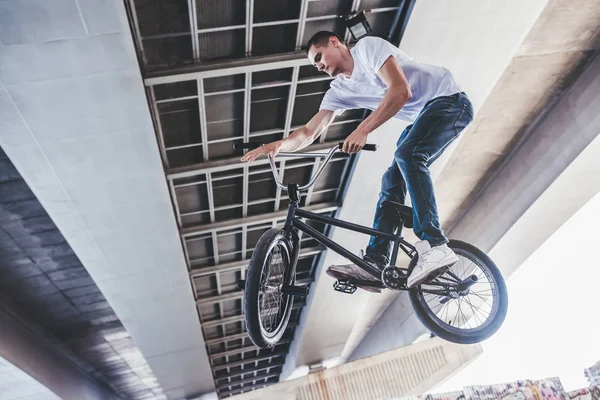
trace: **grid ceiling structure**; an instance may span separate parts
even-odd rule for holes
[[[269,142],[284,138],[307,122],[316,113],[331,80],[308,63],[303,49],[311,35],[320,30],[331,30],[353,43],[341,17],[363,10],[371,10],[367,17],[376,35],[399,42],[414,1],[382,0],[180,0],[166,2],[158,0],[128,0],[130,16],[154,121],[160,150],[186,257],[218,395],[222,398],[263,387],[277,382],[304,305],[303,299],[296,299],[288,330],[279,344],[270,350],[258,350],[248,339],[243,320],[242,292],[236,291],[237,280],[244,279],[249,259],[260,236],[269,228],[283,225],[289,199],[274,183],[267,160],[263,159],[250,164],[241,164],[232,144],[247,141]],[[335,157],[316,185],[301,197],[301,206],[325,215],[335,215],[341,204],[346,185],[355,157]],[[329,149],[353,131],[365,116],[365,110],[352,110],[344,113],[308,150]],[[279,161],[277,166],[285,183],[304,184],[319,166],[320,159],[305,158]],[[301,283],[311,283],[323,248],[311,238],[303,237],[296,279]],[[309,223],[320,232],[329,233],[321,223]]]

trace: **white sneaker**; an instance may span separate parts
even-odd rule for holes
[[[431,247],[428,241],[424,240],[416,243],[415,246],[419,257],[416,265],[407,281],[407,287],[411,288],[422,283],[431,275],[435,272],[443,268],[451,266],[458,262],[458,258],[454,252],[445,244],[439,246]]]

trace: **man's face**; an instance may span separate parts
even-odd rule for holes
[[[310,63],[320,71],[324,71],[329,75],[333,77],[341,73],[340,69],[341,53],[339,47],[340,43],[335,37],[331,37],[328,42],[327,46],[320,46],[318,47],[314,45],[309,49],[308,56]]]

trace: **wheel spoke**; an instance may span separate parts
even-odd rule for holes
[[[443,303],[439,302],[438,304],[431,308],[430,306],[430,308],[433,312],[437,314],[436,310],[438,310],[446,304],[447,303]]]
[[[489,302],[489,301],[478,294],[479,293],[472,292],[468,295],[473,295],[479,298],[491,307],[493,304]]]
[[[480,322],[478,318],[474,308],[470,301],[466,300],[465,301],[469,306],[473,312],[473,317],[478,323],[477,327],[478,326],[481,326],[486,321]]]
[[[450,275],[456,283],[460,282],[460,278],[455,274],[453,273],[452,268],[445,273],[449,275]]]
[[[448,302],[445,304],[446,314],[446,318],[445,316],[444,321],[447,321],[448,320],[449,310],[449,306],[450,302]]]
[[[432,295],[429,301],[427,301],[428,306],[432,301],[440,300],[439,299],[440,296],[437,296],[433,295],[433,297]]]
[[[475,316],[476,315],[478,311],[484,318],[483,321],[487,320],[488,316],[485,315],[478,307],[474,307],[470,301],[471,300],[466,299],[466,300],[473,310]]]
[[[462,315],[464,319],[464,317],[461,307],[462,301],[463,300],[459,298],[457,301],[458,304],[457,307],[458,308],[456,317],[455,319],[456,325],[459,329],[461,327],[460,320],[460,316]]]

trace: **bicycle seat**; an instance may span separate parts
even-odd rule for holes
[[[393,201],[387,200],[381,204],[381,207],[394,209],[398,213],[399,217],[403,222],[403,226],[409,229],[413,227],[413,212],[411,207]]]

